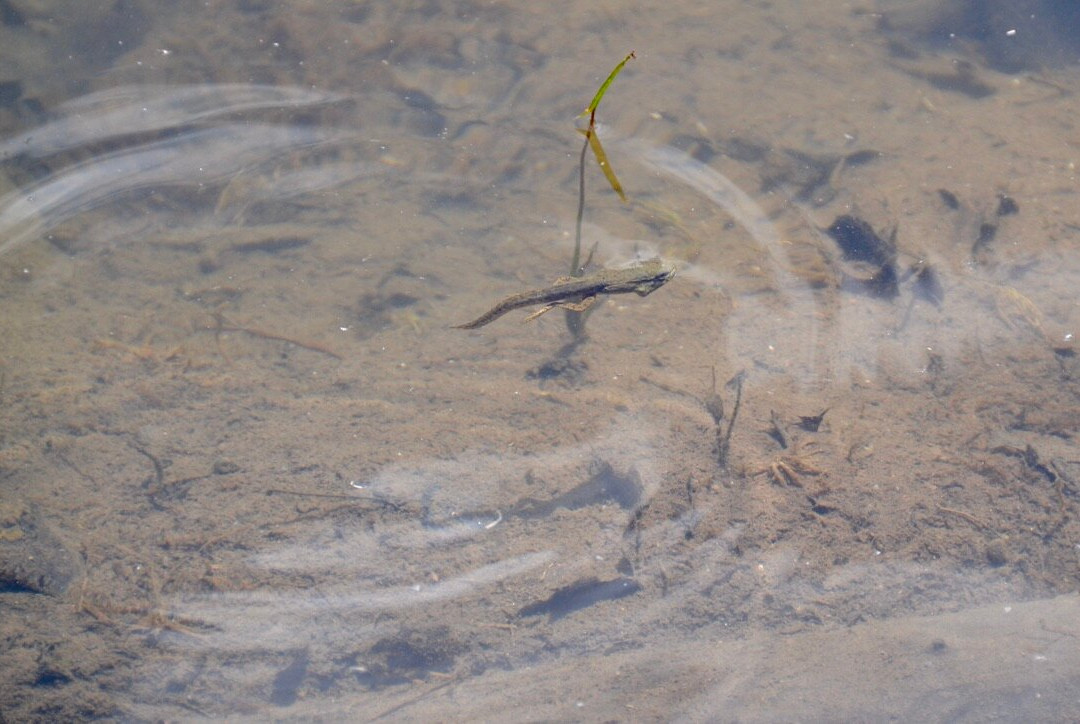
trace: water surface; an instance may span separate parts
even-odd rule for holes
[[[1077,716],[1080,451],[1077,374],[1077,50],[1061,3],[988,4],[892,2],[783,8],[738,3],[463,3],[219,4],[181,15],[151,2],[131,3],[100,33],[13,1],[0,41],[0,191],[0,491],[1,709],[19,718],[340,717],[622,719],[1067,719]],[[504,296],[565,276],[573,254],[580,143],[573,118],[630,48],[637,53],[600,106],[601,138],[629,199],[620,203],[592,161],[586,170],[585,241],[600,268],[660,255],[680,267],[675,279],[649,296],[599,298],[576,345],[560,309],[523,324],[524,310],[473,332],[454,329]]]

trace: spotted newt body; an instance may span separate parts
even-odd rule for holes
[[[527,306],[544,305],[525,320],[530,320],[555,307],[562,307],[577,311],[584,311],[601,294],[635,293],[643,297],[662,286],[674,276],[676,270],[674,266],[656,258],[621,269],[604,269],[585,276],[559,279],[549,287],[523,292],[506,297],[487,312],[471,322],[455,326],[462,329],[473,329],[484,326],[512,310]]]

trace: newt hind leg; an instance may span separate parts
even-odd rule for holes
[[[562,301],[546,304],[526,317],[524,321],[528,322],[557,307],[563,308],[577,312],[583,312],[590,308],[596,300],[596,295],[583,298],[580,302],[566,301]]]

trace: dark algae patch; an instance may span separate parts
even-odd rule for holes
[[[544,518],[560,509],[575,510],[593,505],[614,504],[627,511],[636,507],[641,499],[643,490],[637,471],[632,470],[625,474],[620,474],[607,462],[599,461],[593,464],[590,476],[586,481],[566,492],[548,500],[523,499],[509,512],[525,518]]]
[[[278,707],[288,707],[295,703],[298,697],[298,691],[306,676],[310,660],[309,654],[306,649],[295,654],[291,662],[275,676],[271,696],[271,702]]]
[[[635,594],[641,590],[641,585],[631,578],[624,577],[608,580],[600,580],[592,576],[557,590],[548,599],[523,607],[518,614],[523,617],[547,615],[552,622],[583,609],[605,601],[615,600]]]
[[[843,270],[843,288],[877,298],[892,299],[899,295],[899,283],[896,266],[897,250],[895,240],[895,229],[888,239],[879,236],[867,221],[851,215],[841,215],[825,230],[841,249],[843,260],[866,268],[853,267],[849,270]]]
[[[861,261],[880,266],[890,263],[896,256],[895,243],[879,236],[867,221],[851,215],[843,215],[836,218],[826,231],[836,241],[842,252],[844,260],[853,261]]]

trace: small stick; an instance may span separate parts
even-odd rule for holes
[[[402,702],[383,711],[371,717],[368,721],[375,721],[386,718],[395,713],[420,701],[435,692],[457,682],[458,678],[450,678],[434,686],[407,698]]]
[[[722,469],[727,469],[728,463],[728,457],[733,430],[740,407],[743,381],[746,375],[745,371],[741,371],[725,384],[725,387],[735,387],[735,400],[731,418],[719,447],[718,456],[718,460],[719,464]]]
[[[217,324],[213,329],[218,333],[227,331],[240,332],[268,340],[285,342],[303,348],[328,355],[338,360],[342,360],[343,356],[327,347],[315,342],[307,342],[277,334],[256,328],[245,327],[228,323],[222,315],[214,314]]]
[[[941,512],[953,515],[961,518],[981,529],[986,530],[993,530],[993,527],[973,515],[964,511],[954,509],[943,506],[938,506],[938,510]]]

